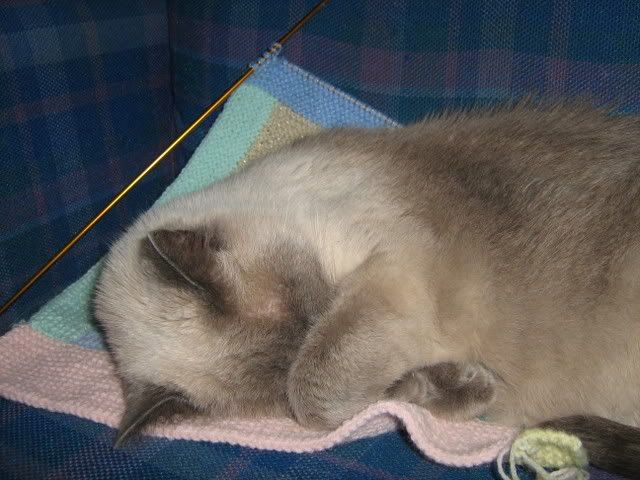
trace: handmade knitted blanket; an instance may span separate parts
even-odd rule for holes
[[[46,305],[27,322],[19,325],[0,339],[0,396],[33,406],[75,415],[116,427],[123,410],[122,392],[111,363],[91,317],[90,298],[98,271],[99,263]],[[158,202],[199,189],[227,175],[238,166],[286,142],[317,129],[346,125],[395,127],[393,121],[282,59],[273,59],[259,70],[227,103],[224,110],[177,179],[168,187]],[[195,420],[152,428],[149,434],[175,438],[226,442],[250,447],[295,452],[310,452],[328,448],[338,443],[378,434],[403,426],[418,449],[434,460],[455,466],[471,466],[491,461],[514,439],[514,430],[477,421],[453,423],[436,419],[425,410],[413,405],[387,401],[373,405],[332,432],[307,431],[288,419],[253,420]]]

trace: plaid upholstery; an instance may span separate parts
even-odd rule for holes
[[[436,464],[424,459],[408,445],[400,433],[391,433],[342,445],[317,454],[292,454],[261,451],[224,444],[146,438],[137,445],[116,451],[112,450],[113,430],[83,419],[32,408],[0,399],[0,477],[5,480],[55,478],[69,480],[106,479],[207,479],[308,479],[399,480],[403,479],[484,480],[495,478],[493,466],[455,469]],[[525,474],[521,480],[532,478]]]
[[[317,0],[6,0],[0,3],[0,206],[0,290],[3,301],[172,138],[174,132],[183,128],[282,32]],[[590,94],[596,101],[617,101],[624,112],[640,111],[640,3],[635,0],[541,0],[335,0],[289,44],[283,54],[294,62],[403,123],[443,108],[495,101],[532,92],[548,95]],[[415,454],[399,433],[348,444],[319,455],[294,455],[260,452],[224,445],[154,440],[138,449],[114,452],[110,447],[112,430],[74,417],[46,412],[3,400],[0,404],[0,478],[434,478],[492,478],[491,468],[453,469],[434,465]],[[25,317],[85,271],[104,253],[110,240],[140,211],[148,207],[188,158],[204,133],[203,128],[143,183],[0,320],[0,332]],[[593,479],[611,478],[596,472]]]
[[[587,95],[599,102],[617,102],[623,111],[638,112],[640,108],[640,4],[635,0],[566,0],[562,1],[490,0],[335,0],[287,44],[282,54],[289,60],[400,122],[409,122],[441,109],[494,102],[533,93],[555,96]],[[281,33],[314,4],[317,0],[218,0],[170,1],[171,42],[176,112],[179,126],[187,125],[207,103],[218,94]],[[188,156],[199,140],[194,137],[182,153]]]
[[[68,1],[48,2],[44,1],[13,1],[0,3],[0,169],[2,173],[0,228],[0,289],[3,301],[97,212],[155,153],[159,153],[173,134],[166,2],[156,0]],[[173,174],[170,160],[148,179],[35,286],[28,296],[0,319],[0,334],[8,328],[11,321],[25,318],[49,298],[82,273],[104,253],[108,244],[136,213],[147,207]]]
[[[390,480],[417,479],[440,480],[487,480],[499,478],[493,465],[471,468],[452,468],[434,463],[420,456],[407,442],[402,433],[395,432],[338,446],[321,453],[311,454],[294,454],[260,451],[226,444],[146,438],[139,444],[116,451],[112,449],[114,431],[101,425],[75,417],[33,408],[0,399],[0,476],[3,480],[42,479],[86,480],[97,478],[102,480],[133,479],[237,480],[244,479],[319,479]],[[613,476],[591,469],[591,480],[616,480]],[[530,480],[534,478],[528,472],[518,470],[522,480]]]

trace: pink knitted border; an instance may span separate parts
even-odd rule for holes
[[[244,420],[214,421],[210,420],[186,421],[176,425],[157,427],[150,434],[172,438],[225,442],[253,448],[293,452],[310,452],[329,448],[339,443],[382,433],[396,428],[398,423],[404,425],[414,443],[425,455],[441,463],[458,466],[471,466],[492,461],[513,439],[515,432],[511,429],[479,422],[454,423],[436,419],[425,410],[413,405],[396,402],[379,402],[359,414],[334,431],[328,432],[309,431],[286,419]],[[123,410],[122,393],[107,354],[101,351],[87,349],[48,338],[36,332],[28,326],[20,325],[0,339],[0,395],[12,400],[58,412],[71,414],[115,427]]]

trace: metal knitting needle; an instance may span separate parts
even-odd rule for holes
[[[33,286],[36,282],[87,233],[128,193],[190,134],[213,112],[219,108],[259,67],[265,58],[276,52],[312,18],[328,4],[330,0],[323,0],[318,3],[271,47],[260,59],[257,63],[253,64],[219,97],[161,153],[125,187],[63,247],[55,254],[14,294],[0,307],[0,315],[4,314],[19,298]]]

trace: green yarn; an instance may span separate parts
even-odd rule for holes
[[[537,463],[543,467],[556,469],[570,467],[586,467],[588,463],[586,452],[582,445],[582,442],[576,437],[563,432],[547,429],[534,428],[534,429],[525,430],[517,439],[512,448],[515,449],[515,455],[519,457],[526,455]]]
[[[590,477],[587,471],[588,463],[587,454],[579,438],[564,432],[548,429],[534,428],[523,431],[514,441],[509,452],[509,462],[511,477],[504,472],[502,465],[506,452],[501,455],[498,460],[499,473],[504,480],[519,480],[515,467],[517,465],[524,465],[536,472],[538,480],[586,480]],[[555,470],[549,473],[544,469]]]

